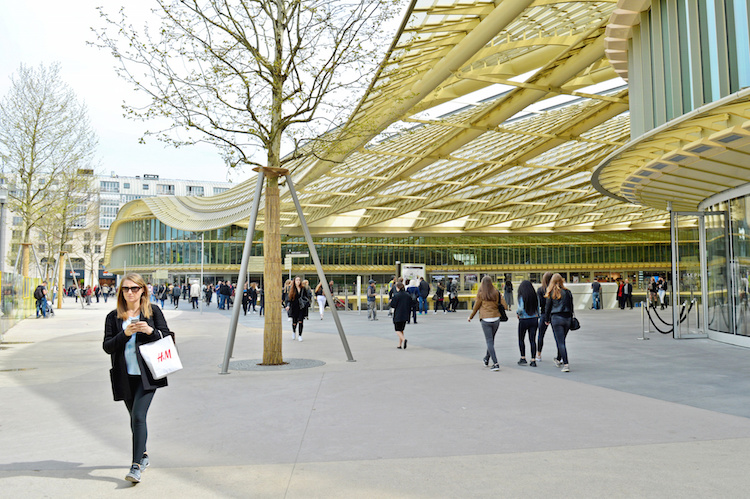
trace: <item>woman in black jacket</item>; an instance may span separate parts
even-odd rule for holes
[[[117,309],[109,313],[105,321],[105,330],[103,348],[111,357],[112,367],[110,374],[114,400],[123,400],[130,414],[132,437],[132,466],[125,479],[134,483],[140,482],[142,470],[149,466],[149,458],[146,451],[147,430],[146,421],[147,412],[157,388],[168,386],[166,377],[155,381],[144,362],[139,350],[140,345],[158,340],[163,335],[175,336],[169,329],[160,308],[150,303],[148,289],[145,282],[139,274],[130,273],[123,278],[117,293]]]
[[[558,354],[554,364],[558,367],[562,366],[562,372],[569,372],[567,349],[565,343],[567,334],[570,329],[571,321],[573,314],[573,300],[571,291],[564,286],[564,281],[560,273],[555,273],[551,279],[545,297],[546,301],[544,318],[547,325],[551,325],[558,349]]]
[[[294,280],[291,284],[288,291],[285,307],[292,321],[293,335],[293,340],[298,339],[301,343],[304,320],[307,315],[307,308],[310,302],[305,288],[302,283],[301,276],[296,276]]]
[[[396,291],[393,295],[389,307],[393,309],[393,321],[395,330],[399,338],[399,344],[398,349],[407,349],[407,341],[404,334],[405,326],[411,314],[413,304],[411,295],[405,291],[404,281],[400,278],[396,284]]]
[[[542,313],[539,318],[539,324],[537,332],[537,339],[536,344],[537,348],[537,352],[535,360],[537,362],[541,362],[541,356],[544,340],[544,336],[548,327],[544,318],[544,312],[546,309],[546,301],[545,297],[546,291],[553,273],[548,271],[542,277],[541,285],[537,290],[537,299],[539,304],[539,308]]]

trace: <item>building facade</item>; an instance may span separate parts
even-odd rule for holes
[[[83,202],[76,209],[76,214],[71,221],[70,239],[62,246],[66,255],[66,287],[74,284],[74,277],[85,285],[114,284],[117,277],[103,266],[106,241],[110,226],[122,206],[133,200],[151,197],[178,196],[211,196],[228,190],[234,184],[223,182],[161,179],[159,175],[147,174],[136,176],[118,176],[113,173],[109,176],[91,175],[88,190],[82,198]],[[53,255],[49,240],[41,230],[32,230],[31,239],[33,250],[30,269],[32,275],[40,274],[51,277],[58,255]],[[8,241],[8,257],[5,268],[13,268],[19,254],[22,220],[11,212],[7,214],[8,226],[4,241]],[[38,270],[34,261],[38,259],[40,266]]]
[[[717,340],[749,346],[748,281],[750,270],[748,231],[750,179],[750,7],[747,0],[710,0],[698,2],[667,0],[640,1],[622,0],[607,29],[609,37],[606,51],[616,69],[628,82],[631,93],[631,140],[608,157],[595,171],[592,181],[600,191],[616,199],[670,212],[674,291],[678,302],[692,303],[701,311],[699,320],[690,324],[682,323],[678,308],[674,312],[675,334],[682,337],[707,335]]]

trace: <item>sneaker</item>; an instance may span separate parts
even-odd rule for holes
[[[555,366],[559,368],[560,367],[563,365],[561,361],[557,359],[554,359]]]
[[[303,341],[302,337],[300,334],[298,337],[298,341],[301,342]]]
[[[297,335],[295,331],[293,334],[293,341],[297,339]]]
[[[128,481],[135,483],[139,483],[141,479],[141,471],[139,466],[137,463],[133,463],[128,473],[125,478]]]
[[[532,360],[529,365],[529,366],[533,367],[537,367],[536,361],[534,361]]]
[[[498,364],[494,364],[491,368],[492,371],[499,371],[500,369]]]
[[[144,453],[141,460],[139,464],[141,470],[145,470],[150,464],[150,461],[147,453],[144,452]]]
[[[542,360],[540,356],[536,356],[535,359],[536,362],[541,362]]]
[[[527,365],[527,362],[525,358],[521,358],[518,362],[518,365]]]
[[[483,363],[484,367],[488,368],[490,367],[489,363],[489,359],[483,359]]]
[[[445,314],[448,312],[444,310],[443,309],[443,313]]]
[[[563,366],[561,371],[564,372],[570,372],[569,366],[567,364],[563,365]]]

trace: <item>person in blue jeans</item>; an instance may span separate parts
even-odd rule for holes
[[[592,308],[595,310],[601,309],[601,285],[598,281],[594,280],[591,285],[592,291]]]
[[[418,299],[419,303],[419,311],[420,315],[428,313],[428,308],[427,299],[429,295],[431,288],[429,284],[420,276],[418,285],[419,293]]]
[[[40,285],[35,289],[34,296],[36,300],[36,317],[39,318],[41,313],[42,318],[47,318],[47,303],[46,299],[47,293],[47,281],[43,281],[41,285]]]
[[[486,343],[486,353],[483,360],[484,367],[490,367],[489,360],[491,359],[493,363],[491,367],[491,371],[500,371],[494,346],[494,339],[500,323],[500,318],[499,305],[507,309],[507,304],[496,288],[493,285],[492,277],[485,276],[482,280],[478,291],[472,312],[468,319],[469,323],[478,311],[479,312],[481,324]]]
[[[532,367],[538,367],[535,360],[537,348],[535,338],[538,326],[539,318],[539,313],[537,295],[530,281],[525,280],[520,283],[518,290],[518,307],[516,312],[519,320],[518,327],[518,340],[521,357],[517,364],[524,366],[528,364]],[[529,338],[531,358],[530,364],[527,363],[525,353],[525,338],[528,333]]]
[[[573,300],[571,291],[566,288],[564,284],[564,280],[560,274],[556,273],[552,277],[545,296],[546,300],[545,313],[545,324],[551,325],[557,345],[558,353],[555,362],[556,367],[562,367],[562,372],[569,372],[568,354],[566,344],[566,337],[570,329],[571,321],[573,314]]]

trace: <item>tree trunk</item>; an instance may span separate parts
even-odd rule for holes
[[[22,277],[29,278],[29,273],[30,251],[31,247],[30,243],[21,243],[21,251],[23,251],[22,260]]]
[[[266,178],[264,229],[263,245],[264,249],[264,303],[265,311],[263,365],[278,365],[283,364],[282,348],[282,326],[281,287],[280,276],[282,275],[280,233],[280,207],[278,177],[274,173],[268,172]]]

